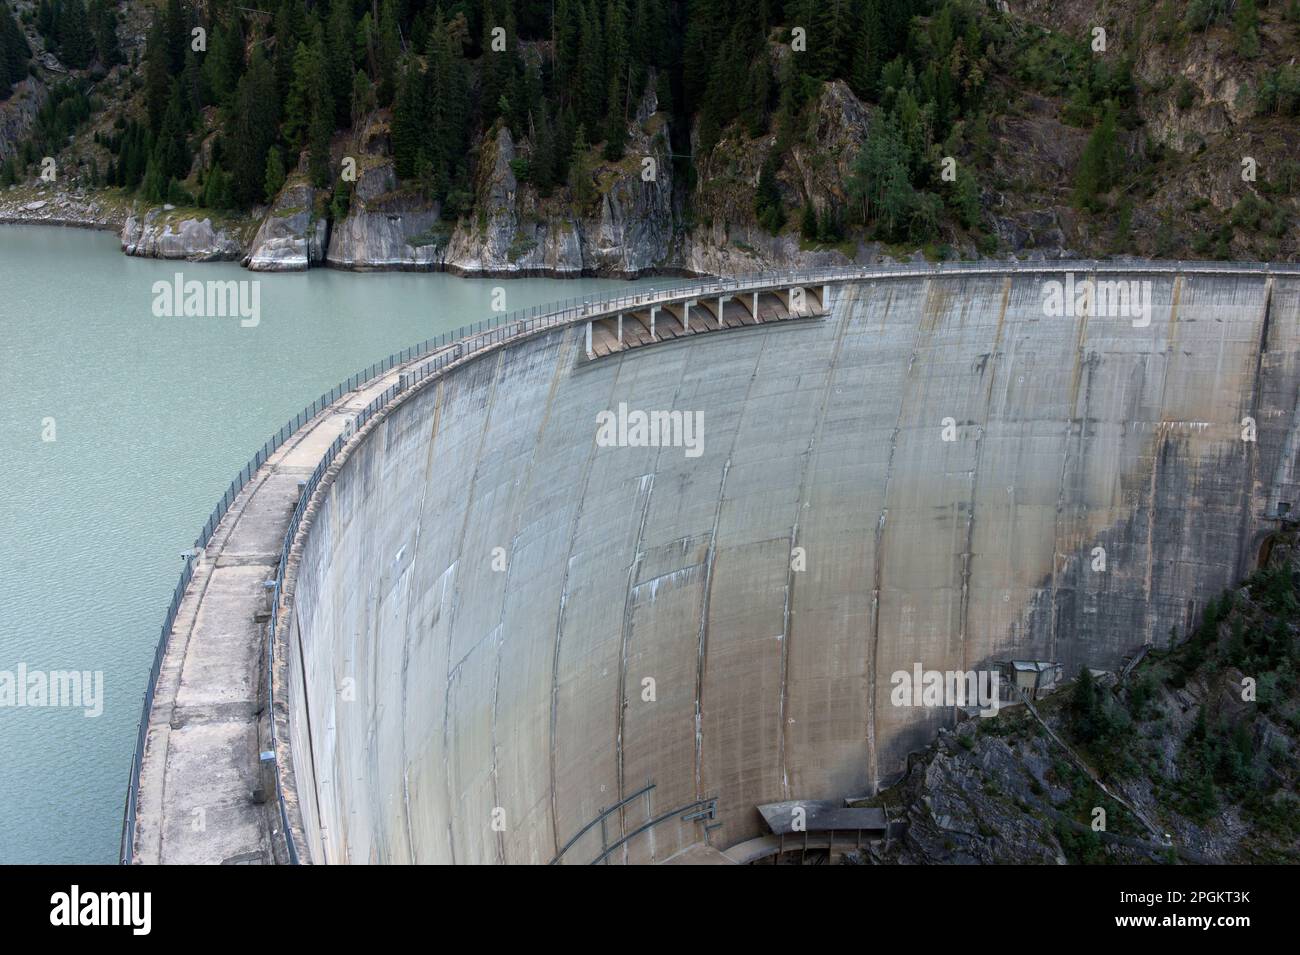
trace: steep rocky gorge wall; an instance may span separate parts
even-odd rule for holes
[[[579,328],[554,331],[478,359],[402,402],[345,461],[310,527],[297,579],[287,651],[295,802],[314,861],[544,862],[605,807],[653,782],[655,789],[606,821],[611,842],[655,816],[717,798],[716,846],[757,834],[756,803],[865,794],[888,782],[953,713],[891,706],[891,674],[902,669],[974,669],[1014,657],[1111,668],[1140,643],[1165,640],[1250,564],[1272,507],[1300,493],[1292,467],[1300,444],[1300,280],[1191,275],[1133,275],[1153,281],[1151,321],[1044,315],[1042,276],[885,280],[834,287],[831,318],[726,331],[584,362]],[[682,448],[597,446],[596,415],[623,402],[633,409],[703,412],[703,455],[687,458]],[[704,834],[679,812],[629,843],[627,862],[660,861]],[[600,850],[599,826],[572,849],[570,861],[589,861]],[[1242,418],[1258,422],[1256,441],[1243,441]],[[1095,547],[1106,547],[1106,570],[1095,571]]]

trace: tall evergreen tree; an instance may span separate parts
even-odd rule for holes
[[[148,128],[155,133],[160,129],[170,96],[172,72],[169,67],[167,48],[162,18],[156,18],[147,37],[145,51],[145,100],[148,119]]]
[[[398,63],[401,53],[400,37],[398,27],[396,7],[394,0],[383,0],[380,9],[376,45],[376,72],[374,78],[377,85],[377,101],[380,106],[387,106],[392,103],[396,90]]]
[[[237,18],[232,15],[229,21],[216,19],[210,31],[207,51],[203,59],[202,69],[213,104],[229,107],[243,70],[244,41]]]
[[[170,90],[169,101],[156,142],[154,162],[158,174],[164,182],[169,184],[171,180],[183,180],[188,176],[191,162],[191,156],[187,143],[189,120],[188,104],[180,80],[173,80]]]
[[[1117,121],[1117,108],[1113,102],[1108,102],[1101,120],[1090,137],[1081,155],[1075,181],[1075,201],[1080,207],[1091,208],[1097,204],[1098,197],[1113,186],[1117,163],[1116,127]]]
[[[349,121],[349,108],[355,66],[354,55],[355,24],[352,17],[351,0],[332,0],[326,33],[326,73],[331,101],[334,106],[333,127],[345,127]]]
[[[285,183],[286,175],[279,148],[273,147],[268,151],[264,183],[264,193],[268,201],[273,201]]]
[[[107,69],[124,62],[117,34],[117,21],[115,5],[108,0],[91,0],[88,11],[90,29],[92,33],[96,54],[101,64]]]
[[[83,0],[64,0],[58,5],[55,27],[58,42],[57,47],[60,60],[68,66],[79,69],[87,67],[93,59],[95,52],[95,44],[90,28],[89,18]]]
[[[7,5],[0,4],[0,101],[9,97],[13,84],[22,80],[27,74],[30,57],[30,47]]]
[[[607,0],[604,35],[605,39],[606,71],[608,76],[607,113],[604,124],[606,145],[604,155],[607,160],[616,161],[622,158],[627,134],[629,86],[631,64],[626,29],[626,13],[623,0]]]
[[[278,101],[275,96],[274,70],[259,48],[255,48],[247,70],[239,82],[232,107],[226,121],[228,148],[227,152],[231,167],[234,201],[242,207],[261,202],[265,196],[264,189],[267,153],[275,141],[279,119]]]

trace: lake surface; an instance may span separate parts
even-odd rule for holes
[[[0,705],[5,674],[57,670],[103,672],[102,714],[88,718],[81,707],[0,706],[0,863],[116,863],[128,775],[142,696],[161,623],[181,566],[180,553],[189,547],[232,478],[265,439],[312,400],[346,377],[404,347],[492,315],[493,289],[503,289],[508,310],[596,293],[621,294],[633,288],[672,284],[672,280],[463,279],[444,274],[311,272],[282,275],[253,274],[230,264],[192,264],[124,257],[113,235],[58,228],[2,226],[0,232],[0,465]],[[188,280],[259,280],[260,322],[243,328],[239,318],[155,317],[153,283],[172,280],[178,271]]]

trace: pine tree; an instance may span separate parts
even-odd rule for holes
[[[210,32],[208,50],[204,57],[202,68],[213,103],[224,106],[228,106],[234,94],[243,70],[243,39],[237,21],[233,20],[229,25],[222,21],[217,21]]]
[[[532,116],[533,148],[530,158],[530,178],[543,196],[548,196],[556,182],[556,151],[555,132],[543,103]]]
[[[590,147],[587,141],[584,126],[579,125],[575,135],[572,158],[569,171],[569,184],[576,204],[581,211],[589,205],[594,197],[595,191],[593,180],[594,167],[590,155]]]
[[[279,148],[272,147],[268,152],[264,183],[264,193],[267,201],[273,201],[285,183],[286,175]]]
[[[1075,182],[1075,203],[1083,208],[1092,208],[1096,206],[1099,196],[1109,190],[1114,180],[1116,160],[1116,133],[1117,111],[1114,102],[1108,102],[1102,118],[1090,137],[1081,156]]]
[[[354,71],[354,45],[355,27],[352,17],[350,0],[332,0],[326,35],[326,71],[331,101],[334,107],[333,128],[346,126],[349,121],[349,108]]]
[[[58,7],[55,29],[57,35],[59,59],[68,66],[80,69],[89,65],[94,56],[95,50],[94,40],[90,30],[89,19],[83,0],[63,0]]]
[[[785,215],[776,176],[778,165],[775,153],[771,151],[762,166],[755,196],[755,210],[759,223],[772,234],[778,233],[785,223]]]
[[[173,179],[182,180],[188,176],[191,162],[191,155],[187,145],[188,117],[185,98],[180,82],[174,79],[171,85],[168,105],[155,146],[154,162],[158,173],[164,183]]]
[[[393,101],[396,91],[398,63],[401,52],[396,10],[394,0],[383,0],[380,10],[376,51],[376,73],[374,78],[378,86],[377,99],[380,106],[389,106]]]
[[[234,196],[231,180],[219,164],[211,169],[206,180],[202,197],[201,203],[204,207],[220,210],[234,208]]]
[[[1253,57],[1259,55],[1260,47],[1258,35],[1258,13],[1255,0],[1239,0],[1234,16],[1234,31],[1238,44],[1239,52],[1246,57]]]
[[[580,37],[577,70],[578,91],[581,97],[578,104],[579,121],[589,129],[599,129],[605,114],[605,102],[607,90],[604,56],[599,21],[595,13],[595,0],[585,0]]]
[[[313,105],[308,135],[309,159],[309,171],[313,184],[320,189],[327,186],[331,177],[330,164],[331,160],[330,145],[334,128],[333,119],[335,113],[332,97],[327,88],[322,87]]]
[[[7,5],[0,4],[0,102],[9,97],[12,89],[12,85],[22,80],[27,74],[30,57],[30,47]]]
[[[391,123],[391,132],[394,166],[397,177],[408,180],[414,175],[421,143],[421,89],[423,81],[418,63],[414,57],[408,57],[401,67]]]
[[[185,51],[190,45],[190,17],[182,5],[181,0],[167,0],[162,22],[162,27],[166,46],[169,75],[176,76],[183,70]]]
[[[483,112],[482,122],[485,127],[490,125],[505,112],[508,122],[512,108],[508,98],[516,86],[516,72],[519,67],[518,49],[515,18],[510,4],[499,0],[489,0],[484,10],[482,46],[483,50],[481,99]],[[499,28],[505,31],[504,51],[497,52],[492,49],[493,31]]]
[[[267,153],[275,141],[279,118],[273,69],[259,48],[255,48],[248,69],[240,80],[234,99],[234,104],[226,121],[234,200],[238,206],[243,207],[263,201]]]
[[[88,12],[90,26],[98,59],[105,68],[110,68],[117,64],[124,62],[117,34],[116,6],[108,0],[91,0]]]
[[[622,158],[627,132],[626,100],[628,95],[627,76],[630,65],[625,23],[626,15],[623,0],[607,0],[604,35],[605,39],[606,74],[609,78],[607,98],[607,113],[604,126],[606,145],[604,155],[607,160],[616,161]]]
[[[172,74],[168,63],[166,42],[161,18],[156,18],[147,38],[145,52],[145,98],[149,129],[155,132],[160,129],[169,100]]]
[[[293,61],[298,39],[294,14],[296,6],[289,0],[284,0],[276,13],[273,32],[275,41],[274,61],[277,95],[283,100],[287,99],[293,76]]]
[[[800,233],[803,239],[810,241],[816,240],[819,236],[819,224],[817,212],[811,201],[807,201],[804,206],[800,222]]]
[[[285,107],[285,115],[282,134],[292,154],[296,154],[305,144],[316,100],[321,94],[325,84],[324,77],[322,38],[318,23],[311,44],[299,42],[293,60],[293,72]]]
[[[353,129],[359,127],[364,118],[376,109],[377,105],[375,88],[364,71],[358,70],[355,74],[351,90],[350,105],[350,112],[351,122]]]

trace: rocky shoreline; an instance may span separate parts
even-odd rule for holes
[[[252,272],[291,272],[323,267],[349,271],[430,271],[469,277],[628,278],[733,274],[779,269],[807,269],[921,259],[922,249],[890,247],[861,239],[830,244],[809,243],[788,225],[775,235],[759,225],[752,214],[753,190],[774,137],[722,142],[706,169],[693,212],[683,209],[666,122],[650,83],[630,122],[624,159],[595,163],[590,194],[542,194],[519,174],[531,157],[531,145],[515,142],[508,127],[496,125],[477,147],[471,213],[444,218],[442,207],[396,177],[388,111],[382,109],[333,144],[333,164],[342,169],[345,157],[356,172],[345,213],[332,214],[333,189],[312,184],[302,155],[270,205],[227,216],[203,208],[148,205],[116,189],[96,190],[33,182],[0,193],[0,222],[67,225],[117,231],[124,254],[170,260],[239,262]],[[782,187],[792,210],[803,195],[823,212],[842,201],[848,158],[858,153],[867,135],[868,112],[841,81],[829,84],[817,104],[816,142],[796,152],[795,168]],[[1071,257],[1061,241],[1051,241],[1032,252],[1031,258]],[[984,258],[970,242],[942,252],[967,259]],[[1001,232],[1012,228],[994,217]],[[1057,236],[1047,221],[1041,231]]]

